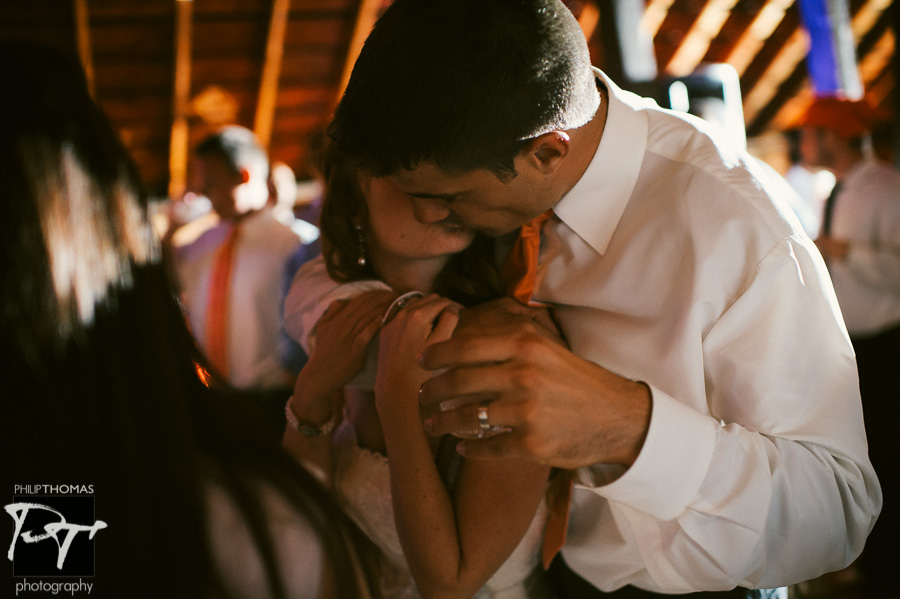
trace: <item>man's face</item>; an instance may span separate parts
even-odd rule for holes
[[[826,129],[817,127],[805,127],[801,130],[800,139],[799,150],[804,163],[815,167],[824,168],[830,168],[834,166],[835,158],[833,150],[833,136],[835,135]]]
[[[450,174],[432,163],[421,163],[411,170],[400,170],[389,177],[398,188],[413,198],[415,218],[421,223],[438,223],[475,229],[489,236],[499,236],[512,231],[552,207],[560,198],[555,197],[548,182],[522,168],[517,168],[518,175],[506,181],[500,179],[491,171],[482,169],[459,174]]]
[[[213,208],[220,217],[227,219],[234,217],[237,189],[242,183],[241,175],[230,169],[223,159],[215,155],[195,156],[193,162],[191,190],[208,198]]]

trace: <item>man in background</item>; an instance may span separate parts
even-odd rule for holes
[[[195,149],[192,165],[192,191],[209,199],[220,221],[189,244],[173,249],[173,256],[191,329],[213,366],[237,387],[255,393],[262,413],[272,422],[273,430],[280,434],[283,429],[283,407],[292,390],[293,376],[283,367],[284,359],[279,353],[286,265],[304,248],[304,241],[290,226],[279,221],[273,208],[275,194],[266,153],[250,129],[230,125],[205,138]]]
[[[898,597],[897,540],[900,536],[900,453],[896,437],[900,414],[900,258],[900,175],[893,166],[875,157],[869,147],[868,136],[880,116],[862,100],[855,101],[839,98],[819,98],[812,103],[802,119],[801,150],[807,163],[832,171],[837,181],[822,210],[820,235],[814,241],[825,259],[856,354],[870,457],[881,482],[884,496],[884,509],[869,538],[860,565],[869,597]]]

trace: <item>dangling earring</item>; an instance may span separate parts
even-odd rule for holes
[[[362,225],[356,225],[355,227],[357,232],[359,249],[359,256],[357,260],[358,266],[362,267],[366,266],[365,247],[363,235],[363,229]]]

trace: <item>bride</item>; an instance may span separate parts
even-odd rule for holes
[[[344,508],[383,551],[382,588],[387,598],[416,597],[551,598],[539,559],[546,516],[544,499],[550,468],[519,460],[468,461],[456,454],[454,438],[435,439],[426,433],[418,400],[418,389],[431,375],[417,366],[416,357],[428,344],[449,338],[459,318],[478,313],[462,309],[500,296],[491,241],[453,223],[423,224],[415,220],[412,201],[387,179],[358,175],[333,154],[327,158],[325,202],[322,215],[323,257],[306,265],[296,276],[285,304],[285,327],[308,351],[310,359],[298,377],[294,393],[285,410],[289,421],[283,444],[298,459],[332,485]]]

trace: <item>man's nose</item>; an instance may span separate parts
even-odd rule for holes
[[[446,203],[441,200],[426,198],[417,198],[414,204],[414,215],[417,221],[424,224],[431,224],[438,223],[445,220],[450,216],[451,212]]]

